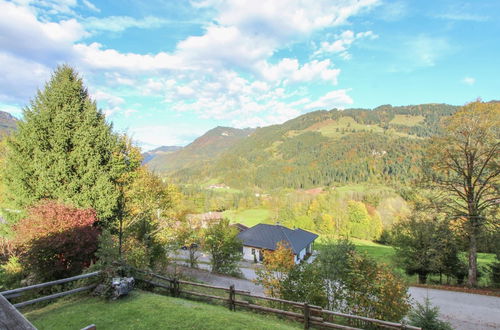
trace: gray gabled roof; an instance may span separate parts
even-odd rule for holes
[[[297,254],[315,240],[319,236],[315,234],[301,229],[295,229],[293,230],[280,225],[258,224],[238,234],[238,238],[242,241],[243,245],[271,250],[275,250],[278,243],[282,241],[286,242],[295,254]]]

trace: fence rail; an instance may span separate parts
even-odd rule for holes
[[[0,294],[7,299],[15,298],[20,296],[27,291],[56,285],[78,280],[93,277],[99,275],[100,271],[89,273],[63,279],[28,286],[0,292]],[[92,289],[96,287],[96,285],[89,285],[85,286],[66,291],[44,296],[34,299],[14,304],[12,305],[17,308],[25,306],[39,302],[58,298],[64,296]]]
[[[216,286],[171,278],[141,270],[132,268],[132,269],[146,277],[138,279],[150,285],[164,289],[169,291],[172,296],[178,297],[182,294],[184,295],[216,300],[221,301],[228,305],[229,309],[234,311],[237,306],[245,308],[287,317],[304,323],[304,328],[307,329],[311,326],[317,326],[321,328],[328,328],[349,330],[358,329],[365,326],[398,329],[419,330],[420,328],[405,324],[386,321],[360,316],[326,310],[319,306],[311,305],[305,303],[269,297],[254,295],[248,291],[236,290],[233,285],[229,287]],[[211,292],[196,292],[194,288],[206,289],[219,292],[223,291],[225,295],[218,295]],[[276,307],[276,305],[282,306],[282,309]],[[161,283],[161,281],[166,282],[168,284]],[[344,320],[344,322],[339,322],[339,320]]]

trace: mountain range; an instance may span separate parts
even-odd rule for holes
[[[2,111],[0,111],[0,138],[4,135],[8,134],[15,130],[17,126],[17,119],[10,114],[6,112]]]
[[[373,109],[357,109],[318,111],[305,114],[281,124],[254,129],[238,129],[226,127],[218,127],[209,131],[189,145],[177,151],[156,157],[148,163],[149,167],[173,181],[183,183],[203,183],[214,182],[223,183],[232,187],[289,188],[307,188],[352,183],[372,182],[377,183],[405,183],[419,176],[419,164],[426,139],[439,131],[439,124],[441,119],[454,113],[459,107],[445,104],[420,104],[422,105],[400,106],[383,105]]]
[[[149,168],[155,171],[163,173],[178,170],[188,166],[213,159],[217,158],[220,154],[227,150],[238,142],[248,137],[253,133],[254,129],[239,129],[219,126],[207,132],[202,136],[198,138],[185,147],[173,152],[158,154],[147,162]]]

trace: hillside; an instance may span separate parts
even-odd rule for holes
[[[175,152],[158,155],[148,162],[148,167],[159,172],[166,172],[181,169],[187,166],[201,166],[202,163],[215,158],[225,151],[232,147],[240,141],[248,137],[255,129],[239,129],[227,127],[216,127],[194,141],[185,147]]]
[[[183,148],[179,146],[162,146],[143,153],[143,164],[146,164],[152,160],[156,157],[167,154],[172,153],[181,149]]]
[[[258,187],[270,189],[279,187],[300,188],[341,185],[347,183],[383,183],[408,182],[418,176],[422,148],[426,138],[437,133],[440,120],[456,111],[458,107],[444,104],[425,104],[410,106],[397,106],[385,105],[372,109],[358,109],[319,111],[305,114],[282,124],[257,129],[250,136],[241,139],[216,156],[208,157],[198,154],[195,162],[191,162],[188,157],[177,158],[161,168],[164,174],[179,182],[203,182],[214,180],[236,187]],[[179,155],[186,150],[182,150],[169,156]]]
[[[11,132],[16,129],[17,123],[16,125],[17,119],[8,113],[6,112],[0,111],[0,136],[7,134]]]

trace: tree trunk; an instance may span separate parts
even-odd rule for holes
[[[418,276],[419,284],[426,284],[427,277],[427,273],[419,273]]]
[[[473,287],[477,285],[477,248],[476,233],[472,232],[469,239],[469,257],[468,278],[467,285],[471,287]]]

